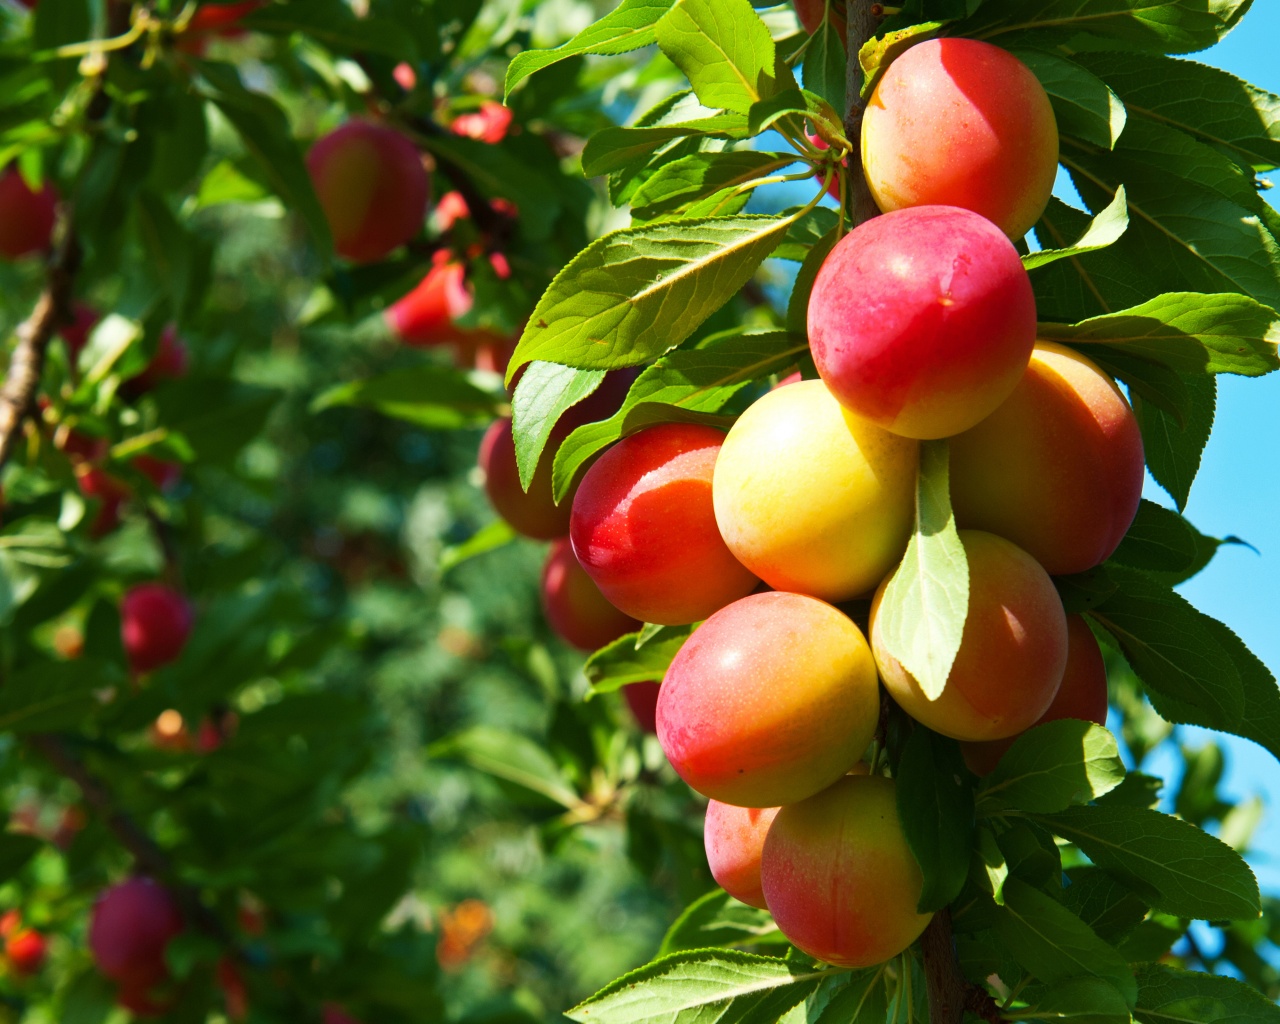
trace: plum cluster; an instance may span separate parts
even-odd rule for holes
[[[567,510],[546,500],[541,536],[570,535],[553,550],[547,573],[560,581],[547,598],[548,617],[566,637],[586,648],[635,621],[671,625],[699,623],[669,666],[656,699],[656,735],[676,772],[709,802],[704,830],[708,860],[716,880],[738,900],[769,910],[790,942],[820,960],[864,967],[891,959],[919,936],[930,917],[916,912],[923,882],[898,818],[894,782],[864,760],[881,721],[881,687],[915,721],[958,741],[973,772],[989,773],[1016,736],[1040,722],[1063,717],[1106,718],[1106,677],[1098,644],[1083,618],[1067,615],[1050,575],[1088,571],[1112,554],[1137,512],[1145,461],[1137,423],[1125,396],[1100,368],[1072,348],[1038,340],[1034,291],[1015,245],[1048,202],[1058,158],[1058,132],[1048,96],[1027,67],[1003,49],[975,40],[947,38],[920,43],[895,60],[872,94],[861,140],[863,170],[880,213],[838,241],[817,274],[808,308],[808,335],[818,379],[784,381],[753,403],[728,432],[690,422],[653,425],[622,439],[590,465]],[[970,572],[969,606],[958,654],[940,696],[932,700],[885,644],[895,610],[882,599],[913,535],[920,442],[946,438],[953,505]],[[502,480],[494,452],[511,445],[508,426],[491,430],[483,460],[495,503],[537,500]],[[852,602],[871,599],[868,634],[846,613]]]

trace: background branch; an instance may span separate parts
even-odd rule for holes
[[[119,808],[107,785],[93,773],[77,755],[66,738],[49,733],[30,736],[27,743],[45,758],[56,771],[76,784],[88,806],[95,812],[118,841],[133,858],[137,867],[142,873],[165,883],[180,903],[185,920],[230,949],[234,947],[234,941],[219,919],[203,904],[194,888],[179,883],[169,858],[150,836],[131,816]]]
[[[17,329],[18,342],[12,354],[0,393],[0,468],[11,455],[25,419],[34,409],[36,393],[42,376],[46,351],[49,343],[60,327],[71,320],[74,282],[81,260],[81,250],[74,229],[70,207],[64,207],[56,235],[59,240],[47,274],[46,284],[31,315]]]

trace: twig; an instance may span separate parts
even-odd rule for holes
[[[845,134],[853,146],[847,159],[848,177],[851,187],[852,223],[854,227],[876,216],[879,212],[866,184],[862,166],[860,142],[865,103],[861,95],[862,74],[858,56],[863,45],[874,35],[879,19],[875,9],[883,7],[863,0],[850,0],[847,6],[846,41],[847,45],[846,106],[844,121]]]
[[[132,817],[119,808],[108,787],[80,760],[64,737],[50,734],[35,734],[28,738],[29,745],[38,752],[61,774],[76,784],[84,799],[134,860],[141,872],[164,882],[181,904],[186,920],[230,949],[234,949],[234,940],[219,920],[203,903],[194,889],[179,883],[169,859],[163,851]]]
[[[0,393],[0,468],[9,459],[25,418],[34,410],[36,394],[43,372],[46,349],[59,327],[70,320],[74,281],[81,259],[81,250],[73,229],[71,212],[65,206],[56,235],[60,240],[48,272],[45,286],[30,317],[17,330],[18,342],[12,354]]]

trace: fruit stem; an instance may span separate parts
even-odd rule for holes
[[[878,20],[874,13],[876,5],[860,0],[853,0],[848,4],[846,30],[847,53],[845,133],[852,146],[847,163],[853,226],[855,227],[877,215],[878,211],[867,187],[862,168],[860,138],[866,101],[861,92],[863,77],[859,57],[863,45],[874,36]]]

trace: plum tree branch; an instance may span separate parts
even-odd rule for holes
[[[34,408],[36,394],[43,372],[45,356],[48,345],[60,326],[70,319],[75,278],[81,262],[81,250],[74,231],[70,208],[65,206],[55,236],[59,239],[48,272],[45,286],[31,315],[17,329],[17,343],[12,354],[0,392],[0,468],[7,461],[20,434],[23,422]]]
[[[883,14],[883,5],[870,3],[865,0],[849,0],[846,13],[846,47],[847,51],[845,133],[853,147],[847,160],[849,182],[851,193],[849,204],[852,214],[852,222],[855,227],[877,215],[878,211],[866,183],[862,165],[860,139],[866,103],[861,94],[862,74],[858,56],[863,45],[873,37]]]
[[[992,1024],[998,1024],[1001,1018],[998,1005],[983,988],[968,981],[960,970],[955,950],[949,908],[944,908],[936,913],[921,937],[921,943],[931,1024],[962,1024],[966,1012]]]
[[[229,949],[234,948],[234,940],[222,923],[203,903],[194,889],[178,883],[172,864],[164,852],[130,815],[120,809],[107,785],[93,773],[74,751],[66,737],[50,734],[36,734],[28,738],[28,744],[45,758],[56,771],[76,784],[86,802],[130,855],[143,873],[164,882],[179,901],[185,919]]]

